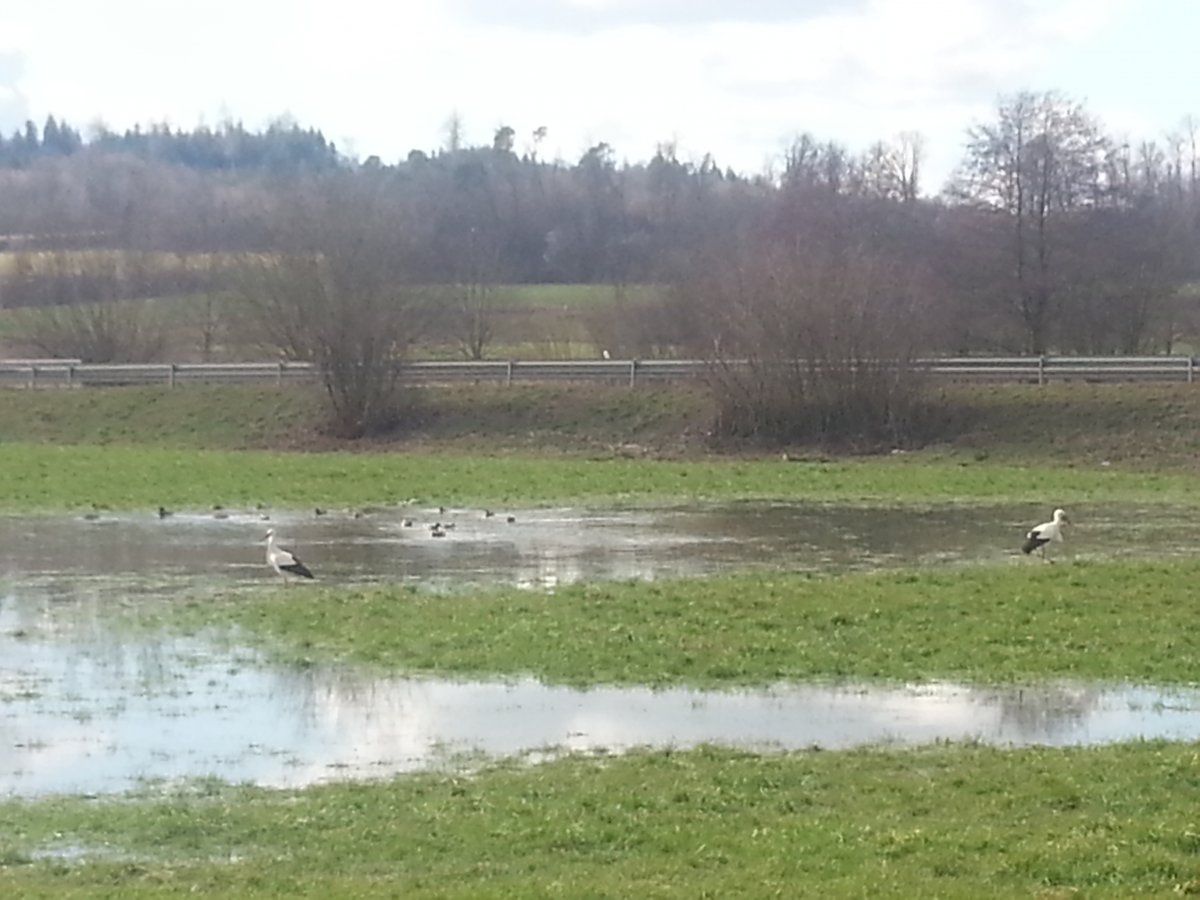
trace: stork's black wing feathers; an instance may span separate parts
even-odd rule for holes
[[[1049,542],[1049,538],[1042,537],[1039,531],[1035,529],[1028,533],[1024,542],[1021,547],[1022,553],[1029,554]]]
[[[279,566],[281,570],[297,576],[313,579],[315,577],[308,568],[301,562],[293,556],[294,561],[293,564]]]

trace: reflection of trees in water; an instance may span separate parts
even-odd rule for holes
[[[1106,692],[1103,687],[1071,686],[1050,686],[1052,687],[1018,688],[989,695],[980,702],[995,704],[999,710],[999,725],[1002,734],[1021,741],[1058,738],[1078,730],[1088,717],[1100,707]]]
[[[72,691],[107,692],[117,699],[130,689],[149,693],[177,681],[176,670],[185,667],[190,655],[182,653],[177,641],[148,639],[110,627],[111,606],[117,593],[110,584],[63,584],[21,585],[20,592],[0,597],[0,657],[12,666],[18,661],[55,683]]]
[[[276,681],[272,691],[279,698],[289,698],[291,707],[302,713],[305,719],[332,714],[335,718],[345,709],[368,710],[376,705],[376,697],[380,688],[380,682],[352,668],[318,666],[299,668],[282,668],[274,671]]]

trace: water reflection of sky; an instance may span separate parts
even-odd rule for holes
[[[115,604],[137,603],[140,597],[188,597],[227,588],[252,590],[274,578],[262,563],[262,533],[273,525],[328,583],[392,582],[440,589],[472,584],[512,584],[544,589],[579,580],[699,575],[745,567],[842,570],[897,563],[927,565],[974,561],[1032,564],[1013,555],[1022,527],[1041,512],[1030,508],[877,510],[779,504],[735,505],[636,511],[522,510],[513,522],[475,510],[309,514],[252,512],[170,516],[0,517],[0,794],[105,793],[133,788],[140,780],[203,777],[294,787],[333,779],[375,777],[441,765],[459,753],[505,756],[567,750],[591,751],[713,743],[760,749],[839,748],[864,744],[970,740],[999,744],[1092,744],[1143,737],[1200,739],[1200,691],[1067,684],[1010,691],[944,685],[873,687],[800,685],[734,692],[598,688],[579,692],[525,680],[483,683],[375,677],[342,668],[290,670],[269,665],[250,651],[224,651],[196,639],[121,639],[104,625]],[[1150,518],[1128,508],[1096,507],[1075,510],[1071,552],[1086,556],[1193,553],[1186,512],[1158,511]],[[435,519],[455,524],[448,537],[432,539],[427,526]]]
[[[1200,691],[1140,687],[1071,685],[999,690],[941,684],[891,687],[798,685],[732,692],[608,687],[585,690],[546,686],[531,680],[472,682],[374,677],[342,668],[291,670],[269,666],[249,651],[218,651],[195,639],[157,641],[47,644],[29,640],[11,641],[0,678],[0,795],[32,796],[50,793],[110,793],[136,787],[140,781],[208,776],[269,786],[301,786],[330,780],[377,777],[450,764],[457,755],[500,757],[563,750],[618,752],[636,747],[688,747],[708,743],[763,750],[836,749],[868,744],[974,740],[1004,746],[1094,744],[1145,737],[1200,740]]]

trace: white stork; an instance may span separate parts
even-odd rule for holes
[[[1064,510],[1060,508],[1054,510],[1053,517],[1051,521],[1037,525],[1027,533],[1025,540],[1021,547],[1022,552],[1030,554],[1037,549],[1044,561],[1051,562],[1046,557],[1046,545],[1052,542],[1063,542],[1063,526],[1068,525],[1069,521]]]
[[[290,575],[313,580],[314,576],[308,568],[288,549],[276,546],[275,541],[275,533],[273,529],[267,531],[265,538],[267,543],[266,558],[268,563],[287,583]]]

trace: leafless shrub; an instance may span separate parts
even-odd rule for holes
[[[825,248],[759,244],[755,249],[733,250],[705,266],[702,275],[677,286],[689,294],[690,304],[706,339],[710,382],[720,409],[716,432],[729,436],[861,446],[901,445],[920,435],[930,415],[923,376],[914,362],[925,345],[922,288],[918,274],[861,248],[837,253]]]
[[[483,282],[469,282],[453,286],[452,295],[460,349],[464,357],[471,360],[480,360],[484,358],[487,346],[491,343],[495,328],[495,302],[496,292],[494,286]]]
[[[582,314],[583,325],[593,344],[619,358],[668,358],[679,355],[682,348],[695,346],[698,342],[695,319],[688,310],[688,301],[681,291],[666,289],[643,289],[632,291],[624,284],[613,285],[611,300],[587,308]]]
[[[165,346],[165,330],[153,304],[145,301],[124,301],[117,302],[57,305],[19,311],[14,329],[17,339],[34,347],[48,357],[77,358],[89,363],[147,362],[159,359]]]
[[[281,210],[276,226],[276,253],[247,255],[242,259],[241,300],[248,323],[266,343],[276,348],[285,358],[312,361],[318,366],[330,403],[333,430],[341,436],[358,437],[390,427],[397,421],[402,400],[401,367],[409,348],[426,326],[433,292],[414,278],[413,249],[405,240],[405,224],[394,211],[379,201],[366,175],[333,177],[313,191],[296,195]]]
[[[139,283],[145,262],[138,254],[79,252],[53,252],[38,254],[19,254],[9,271],[10,285],[18,288],[18,296],[5,299],[34,307],[17,310],[14,329],[16,338],[51,356],[81,359],[89,363],[142,362],[157,359],[165,347],[165,329],[156,309],[151,302],[124,299],[137,294],[130,286]]]

